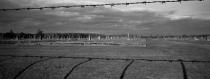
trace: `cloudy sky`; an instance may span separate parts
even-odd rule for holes
[[[0,12],[0,32],[6,32],[12,29],[16,32],[26,32],[35,33],[38,29],[42,29],[45,32],[79,32],[104,33],[115,34],[123,33],[146,34],[199,34],[210,33],[210,0],[206,0],[202,2],[197,1],[177,3],[170,3],[164,4],[158,3],[145,5],[143,4],[124,6],[116,6],[112,7],[108,6],[93,8],[94,7],[80,8],[70,8],[66,9],[62,8],[53,10],[49,9],[42,10],[18,11],[14,11]],[[95,4],[110,3],[125,2],[146,1],[144,0],[0,0],[0,8],[13,8],[34,7],[53,6],[64,5]],[[146,0],[151,1],[153,0]]]

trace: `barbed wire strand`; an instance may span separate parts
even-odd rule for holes
[[[65,8],[69,8],[78,7],[82,8],[89,7],[94,7],[95,8],[101,6],[108,6],[112,7],[115,6],[124,5],[128,6],[129,5],[139,4],[143,4],[147,5],[145,4],[158,3],[162,3],[162,4],[175,2],[179,2],[180,3],[186,1],[205,1],[203,0],[175,0],[171,1],[147,1],[135,2],[131,2],[117,3],[113,3],[99,4],[93,4],[79,5],[73,5],[59,6],[54,6],[40,7],[34,7],[20,8],[8,8],[0,9],[1,12],[4,11],[2,12],[7,11],[13,11],[28,10],[37,10],[50,9]]]

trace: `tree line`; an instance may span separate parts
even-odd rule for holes
[[[120,39],[124,38],[137,39],[142,38],[146,39],[144,38],[159,39],[178,39],[176,40],[183,39],[193,39],[202,40],[206,40],[210,39],[210,34],[191,35],[185,35],[187,34],[181,35],[144,35],[130,34],[126,34],[110,35],[105,34],[89,33],[45,33],[41,30],[39,29],[36,33],[32,34],[33,33],[26,33],[22,32],[18,33],[13,32],[13,30],[11,30],[8,32],[4,33],[0,33],[0,39],[3,40],[24,40],[28,39],[33,40],[47,40],[45,39],[54,40],[78,40],[85,39],[83,40],[99,39],[99,40],[104,39],[117,39],[115,38]]]
[[[30,33],[23,33],[25,32],[16,33],[11,30],[8,32],[4,33],[0,33],[0,39],[5,40],[20,40],[29,39],[40,40],[51,39],[55,40],[64,39],[73,39],[75,40],[79,39],[83,39],[98,38],[99,36],[102,37],[106,37],[102,34],[90,33],[45,33],[41,30],[38,30],[37,33],[34,34]]]

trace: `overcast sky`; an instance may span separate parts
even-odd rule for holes
[[[21,11],[14,11],[0,12],[0,32],[6,32],[12,29],[16,32],[25,32],[36,33],[37,29],[41,29],[45,32],[77,32],[106,33],[113,34],[120,33],[155,34],[197,34],[210,33],[210,0],[206,0],[202,2],[195,1],[191,2],[173,3],[162,4],[160,3],[150,4],[144,5],[144,4],[124,6],[116,6],[112,7],[108,6],[95,8],[90,7],[86,8],[76,8],[62,9],[64,8],[54,10],[48,9],[40,11],[41,10]],[[104,3],[127,2],[144,1],[146,0],[0,0],[0,7],[3,8],[39,7],[46,6],[67,5],[86,4],[99,4]],[[147,1],[152,1],[148,0]]]

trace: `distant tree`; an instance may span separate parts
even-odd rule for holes
[[[43,34],[43,31],[39,29],[38,30],[36,34]]]
[[[44,32],[40,29],[39,28],[36,34],[37,38],[41,39],[42,40],[44,36]]]
[[[16,35],[13,31],[13,30],[8,31],[10,32],[5,33],[4,38],[9,39],[15,39]]]
[[[9,33],[14,34],[13,30],[11,29]]]
[[[25,33],[21,32],[20,34],[19,32],[18,39],[25,39]]]

